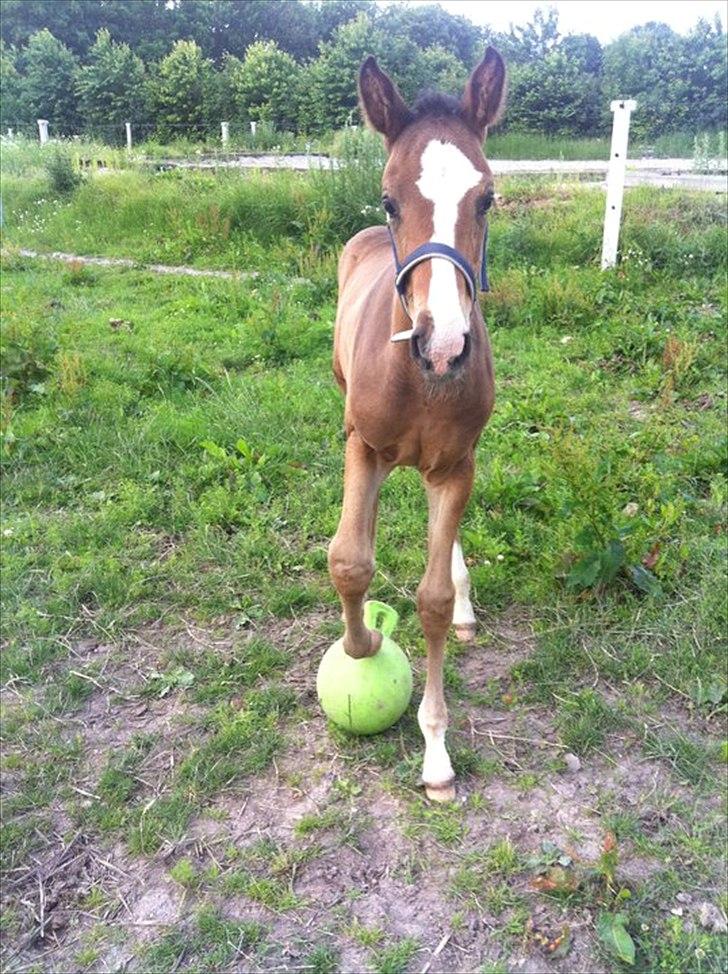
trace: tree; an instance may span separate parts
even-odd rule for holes
[[[728,89],[728,54],[725,34],[717,14],[713,26],[703,19],[698,20],[696,26],[682,41],[681,75],[682,87],[674,92],[681,103],[678,117],[682,119],[684,129],[694,131],[709,129],[725,131],[728,126],[728,111],[725,94]]]
[[[281,50],[274,41],[258,41],[250,46],[246,52],[244,60],[229,64],[229,78],[233,102],[237,114],[246,119],[270,121],[280,128],[293,128],[298,114],[298,88],[300,68],[291,55]]]
[[[298,0],[275,2],[268,0],[179,0],[170,10],[176,37],[194,38],[205,55],[221,63],[226,53],[242,58],[247,48],[258,40],[272,40],[299,60],[315,56],[317,46],[316,11]]]
[[[580,69],[587,74],[598,76],[602,73],[603,53],[601,45],[598,39],[592,35],[586,34],[571,34],[562,38],[558,45],[558,50],[562,53],[571,61],[578,64]]]
[[[76,82],[79,112],[86,126],[92,130],[109,133],[109,129],[114,126],[121,130],[121,125],[126,121],[143,122],[146,115],[145,69],[142,60],[133,53],[127,44],[114,43],[108,30],[103,29],[98,32],[96,41],[89,51],[89,62],[79,69]]]
[[[461,95],[470,72],[460,59],[450,51],[438,45],[433,45],[420,52],[416,61],[413,79],[417,93],[427,89],[440,91],[455,96]]]
[[[32,35],[19,60],[23,76],[23,92],[28,114],[33,119],[44,118],[49,120],[52,134],[71,134],[77,130],[79,121],[76,105],[75,82],[78,65],[75,55],[46,29]]]
[[[300,128],[306,131],[320,131],[359,120],[357,86],[359,67],[366,56],[373,54],[400,89],[404,98],[410,101],[421,90],[423,73],[422,51],[405,36],[383,32],[364,13],[355,18],[339,27],[329,42],[321,44],[319,57],[305,68],[302,77]]]
[[[604,68],[605,109],[608,113],[609,101],[618,98],[635,98],[638,102],[638,110],[633,114],[631,126],[635,136],[652,137],[666,131],[674,131],[680,128],[680,119],[675,118],[674,94],[676,85],[680,84],[680,65],[679,36],[667,24],[651,23],[634,28],[620,36],[605,49]]]
[[[179,40],[175,43],[170,53],[160,62],[149,85],[150,95],[159,138],[169,139],[183,135],[202,135],[211,125],[216,91],[211,61],[205,58],[196,42]]]
[[[540,8],[536,9],[533,20],[523,27],[511,25],[510,33],[502,37],[502,53],[509,63],[526,64],[543,58],[557,47],[560,37],[558,21],[558,10],[550,6],[545,12]]]
[[[484,52],[486,46],[484,33],[472,23],[464,17],[450,14],[438,5],[431,5],[414,8],[399,4],[392,4],[387,7],[375,18],[374,23],[378,30],[391,37],[403,37],[423,49],[434,47],[441,48],[451,53],[466,66],[472,67]]]
[[[322,131],[328,127],[339,127],[354,119],[357,107],[357,77],[360,64],[369,53],[381,57],[381,38],[365,14],[361,14],[355,19],[339,27],[330,41],[321,44],[319,57],[308,65],[302,77],[302,94],[299,125],[302,130],[309,132]]]
[[[83,58],[94,43],[99,30],[106,27],[116,40],[128,43],[146,58],[161,57],[169,47],[172,23],[177,19],[177,12],[162,0],[54,0],[3,0],[0,28],[4,42],[20,47],[26,45],[33,34],[46,28],[75,54]]]
[[[653,23],[634,28],[622,35],[606,48],[604,60],[604,83],[606,100],[625,97],[636,98],[639,110],[633,114],[633,130],[641,136],[652,137],[671,131],[696,131],[708,128],[724,128],[726,124],[725,93],[727,85],[726,72],[726,39],[719,21],[712,25],[701,19],[687,36],[678,35],[667,24]]]
[[[529,131],[539,131],[552,136],[593,134],[600,115],[600,87],[597,79],[584,74],[577,63],[568,59],[564,53],[556,49],[543,58],[524,65],[518,65],[511,70],[508,118],[509,127]]]
[[[373,0],[320,0],[316,3],[307,5],[307,9],[311,10],[313,14],[315,27],[315,36],[317,41],[328,41],[340,26],[356,18],[361,13],[372,19],[377,11]]]
[[[33,121],[29,118],[26,99],[24,93],[24,82],[17,69],[17,52],[0,41],[0,85],[2,92],[2,97],[0,101],[0,124],[4,132],[9,127],[16,129]]]

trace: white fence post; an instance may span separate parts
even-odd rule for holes
[[[7,134],[8,138],[12,138],[14,134],[14,129],[9,127],[7,130]]]
[[[127,151],[132,151],[132,127],[130,122],[125,122],[126,142]]]
[[[229,141],[229,122],[223,121],[221,124],[221,141],[223,146],[227,145]]]
[[[46,144],[49,140],[49,135],[48,128],[49,124],[48,120],[38,119],[37,122],[39,133],[40,144],[42,145]]]
[[[256,135],[257,123],[256,121],[250,121],[250,130],[253,135]]]
[[[616,265],[624,187],[629,128],[631,112],[638,106],[636,100],[613,100],[609,106],[614,115],[607,183],[606,203],[601,264],[603,270]]]

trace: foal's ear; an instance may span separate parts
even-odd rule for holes
[[[473,71],[465,87],[461,102],[462,112],[466,121],[482,141],[485,136],[487,128],[499,118],[505,103],[506,75],[504,60],[494,47],[488,47],[482,60]]]
[[[361,109],[369,125],[384,136],[388,149],[411,118],[410,111],[396,87],[390,79],[379,67],[374,57],[369,55],[361,66],[359,74],[359,92]]]

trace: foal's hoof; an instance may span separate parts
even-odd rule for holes
[[[474,640],[476,633],[476,626],[471,624],[457,625],[454,626],[456,638],[461,642],[466,643],[472,642]]]
[[[349,638],[345,635],[344,640],[344,651],[351,657],[355,659],[360,659],[373,656],[378,652],[381,647],[382,641],[382,634],[376,630],[367,630],[367,640],[365,644],[361,645],[353,644]]]
[[[381,647],[383,638],[382,633],[377,630],[369,630],[369,656],[373,656],[377,654]]]
[[[454,780],[443,784],[433,785],[425,783],[425,790],[427,798],[431,801],[441,803],[445,803],[454,801],[456,797],[456,790]]]

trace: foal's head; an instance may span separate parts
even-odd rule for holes
[[[497,119],[504,99],[505,69],[501,55],[489,47],[481,63],[475,68],[459,101],[442,95],[424,95],[409,109],[389,77],[381,71],[371,56],[361,66],[359,84],[361,104],[369,124],[384,136],[389,154],[382,181],[382,201],[400,260],[430,240],[456,249],[476,270],[480,264],[485,231],[486,213],[493,199],[492,174],[481,149],[487,128]],[[412,350],[422,368],[441,376],[455,371],[465,363],[469,349],[468,337],[473,300],[465,275],[446,259],[431,257],[414,266],[406,277],[406,306],[413,323]]]

